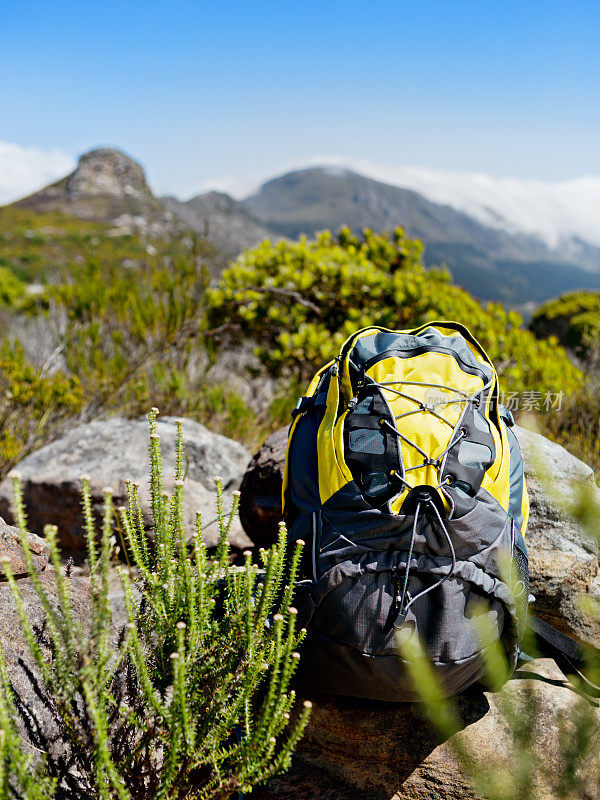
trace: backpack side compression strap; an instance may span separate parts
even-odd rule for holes
[[[589,664],[589,652],[600,663],[600,650],[589,646],[585,648],[572,638],[560,632],[550,625],[537,617],[530,615],[528,619],[528,624],[535,637],[535,641],[541,655],[553,658],[559,667],[566,675],[575,674],[585,683],[584,691],[594,697],[600,697],[600,686],[594,683],[582,673]]]

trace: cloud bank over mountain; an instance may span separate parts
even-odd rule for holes
[[[0,141],[0,204],[6,204],[18,199],[62,177],[67,173],[72,171],[76,162],[70,155],[58,149],[46,150],[36,147],[26,147],[12,143]]]
[[[245,198],[257,189],[265,179],[288,171],[317,166],[339,171],[351,170],[381,182],[415,191],[434,203],[442,204],[469,215],[482,224],[513,234],[521,233],[536,237],[550,248],[556,248],[567,241],[578,240],[600,248],[600,175],[588,175],[557,182],[506,177],[500,178],[483,173],[434,169],[423,167],[391,167],[369,160],[329,154],[316,156],[302,163],[288,164],[280,169],[275,167],[270,175],[230,175],[204,180],[198,187],[198,192],[213,190],[225,191],[237,199]],[[0,141],[0,204],[12,202],[60,178],[74,168],[75,160],[68,154],[58,149],[47,150]],[[177,176],[173,175],[173,185],[177,184]]]
[[[442,170],[417,167],[390,168],[368,160],[350,159],[339,156],[319,156],[311,159],[311,165],[324,165],[339,169],[347,168],[383,182],[416,191],[433,202],[446,205],[468,214],[484,224],[512,233],[523,233],[537,237],[550,247],[555,247],[574,237],[600,247],[600,175],[590,175],[559,182],[512,178],[499,178],[483,173]]]
[[[600,175],[589,175],[559,182],[555,182],[507,177],[499,178],[483,173],[432,169],[424,167],[389,167],[367,159],[355,159],[338,155],[319,155],[301,163],[288,164],[273,174],[317,166],[338,171],[351,170],[384,183],[413,190],[435,203],[446,205],[473,217],[483,224],[512,233],[523,233],[538,238],[552,249],[571,239],[576,238],[600,247]],[[218,189],[241,199],[253,193],[268,176],[262,175],[245,180],[239,176],[225,176],[204,182],[202,189]]]

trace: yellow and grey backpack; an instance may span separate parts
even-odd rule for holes
[[[529,508],[520,450],[512,425],[512,416],[498,402],[498,378],[489,357],[468,330],[456,322],[432,322],[410,331],[396,331],[373,327],[360,330],[346,341],[338,357],[317,373],[299,403],[290,429],[283,484],[284,515],[291,541],[304,539],[305,547],[298,591],[299,618],[308,631],[301,662],[301,676],[313,689],[389,701],[407,701],[415,698],[400,652],[400,638],[418,634],[448,695],[460,692],[484,676],[481,630],[491,631],[504,646],[511,671],[516,666],[527,617],[528,565],[524,538]],[[474,625],[474,615],[487,617],[486,625]]]

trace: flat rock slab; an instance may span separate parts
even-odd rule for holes
[[[101,516],[104,487],[112,487],[115,507],[126,502],[126,483],[128,479],[140,483],[140,497],[145,524],[151,529],[149,480],[148,425],[147,420],[131,420],[114,417],[74,428],[64,436],[26,457],[16,468],[21,475],[24,500],[30,529],[41,535],[45,525],[50,523],[58,525],[60,545],[64,550],[81,551],[85,549],[81,508],[80,475],[89,474],[95,512]],[[196,512],[201,512],[205,527],[205,540],[209,546],[215,546],[218,536],[216,517],[214,475],[222,476],[225,493],[225,509],[231,506],[232,492],[238,488],[250,458],[249,452],[239,443],[212,432],[197,422],[185,419],[183,425],[186,471],[184,487],[185,525],[190,537],[194,529]],[[165,489],[172,493],[174,477],[177,429],[175,419],[167,417],[157,422],[160,437]],[[0,485],[0,515],[12,523],[12,482],[8,477]],[[230,537],[232,547],[245,548],[252,544],[236,519]]]
[[[297,749],[291,770],[252,793],[256,800],[428,800],[475,800],[479,799],[457,758],[451,741],[442,741],[425,720],[419,706],[411,704],[387,704],[343,698],[313,698],[313,713],[306,732]],[[518,703],[530,696],[537,710],[533,749],[542,766],[536,777],[536,800],[553,800],[557,797],[555,783],[564,768],[561,725],[572,719],[576,705],[581,701],[551,660],[540,659],[517,671],[498,694],[477,692],[458,698],[459,712],[464,728],[455,735],[481,768],[501,766],[512,770],[518,760],[501,706],[508,698]],[[585,797],[591,800],[600,799],[600,753],[596,747],[584,770],[589,783]],[[593,709],[596,731],[600,730],[600,713]]]

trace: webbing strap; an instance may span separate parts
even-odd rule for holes
[[[533,633],[541,655],[546,655],[554,659],[561,670],[567,675],[576,674],[585,684],[584,691],[594,697],[600,697],[600,686],[591,681],[583,672],[589,665],[588,653],[591,652],[600,665],[600,650],[590,646],[585,648],[572,638],[562,633],[544,621],[530,614],[528,622],[530,628]]]

